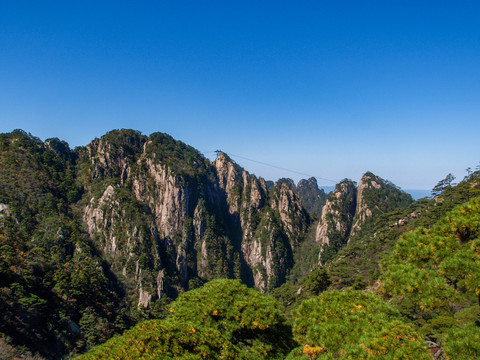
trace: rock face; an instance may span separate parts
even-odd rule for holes
[[[151,301],[164,295],[174,296],[194,283],[220,277],[238,278],[262,291],[267,292],[284,283],[288,272],[294,265],[294,253],[303,241],[312,222],[304,204],[314,213],[321,207],[325,193],[319,190],[315,178],[300,181],[298,187],[290,179],[282,179],[270,185],[263,179],[250,174],[232,161],[226,154],[221,153],[213,163],[192,148],[162,133],[155,133],[148,137],[131,130],[117,130],[95,140],[78,152],[78,177],[84,182],[83,219],[89,234],[97,246],[111,263],[112,268],[134,284],[139,306],[147,307]],[[316,231],[316,241],[320,244],[319,261],[324,263],[333,257],[337,251],[371,225],[375,217],[404,201],[404,193],[372,174],[368,172],[362,179],[358,188],[349,179],[339,183],[324,205]]]
[[[392,184],[369,172],[363,175],[357,190],[357,204],[351,232],[348,241],[354,241],[362,235],[362,233],[374,226],[375,218],[383,214],[391,211],[399,207],[403,207],[409,205],[413,200],[410,195],[402,191]]]
[[[322,212],[321,218],[318,224],[316,234],[316,241],[320,243],[319,262],[323,264],[329,260],[345,245],[350,242],[355,241],[368,231],[372,230],[376,218],[382,214],[407,205],[413,201],[410,195],[405,193],[392,184],[367,171],[363,176],[357,188],[354,183],[349,180],[342,181],[329,196]]]
[[[355,183],[346,179],[336,185],[335,189],[328,197],[326,203],[323,208],[321,218],[318,224],[316,232],[316,242],[320,243],[319,262],[322,264],[331,259],[341,247],[343,247],[348,241],[355,213],[357,193]]]
[[[6,204],[0,203],[0,220],[11,215],[11,212],[9,206]]]
[[[165,294],[174,295],[182,289],[188,289],[190,281],[204,281],[220,277],[239,278],[265,292],[283,283],[288,271],[293,265],[292,251],[301,242],[310,223],[310,218],[304,209],[291,180],[278,181],[268,192],[265,180],[251,175],[236,164],[225,154],[220,154],[213,164],[192,148],[159,132],[148,137],[130,130],[112,131],[79,151],[79,166],[86,191],[84,196],[83,219],[91,237],[112,264],[112,268],[134,282],[139,306],[147,307],[151,301]]]
[[[305,234],[310,220],[295,191],[295,184],[290,180],[283,179],[279,181],[268,190],[264,179],[255,177],[239,167],[225,154],[221,153],[214,163],[217,172],[219,187],[224,191],[229,217],[230,228],[235,230],[230,236],[240,247],[240,255],[243,265],[242,278],[262,291],[268,291],[284,282],[287,271],[292,265],[292,251]]]
[[[298,182],[297,187],[297,191],[300,198],[305,209],[311,214],[315,216],[321,216],[322,210],[327,198],[327,195],[323,189],[318,189],[318,184],[315,178],[312,177],[307,180],[303,179]]]

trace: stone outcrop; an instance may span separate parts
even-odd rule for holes
[[[292,250],[302,239],[309,224],[309,218],[296,193],[294,184],[291,180],[285,179],[279,180],[268,192],[265,180],[251,175],[237,165],[225,154],[221,153],[214,163],[218,176],[219,187],[224,191],[232,228],[237,229],[237,234],[232,234],[232,238],[240,242],[240,254],[246,269],[244,280],[262,291],[267,291],[281,284],[284,280],[287,272],[292,266]]]
[[[367,230],[373,226],[376,218],[399,207],[408,206],[413,200],[410,195],[405,193],[394,185],[370,172],[366,172],[361,179],[357,191],[357,204],[351,232],[349,237],[348,242],[354,241],[361,236],[362,232]]]
[[[347,179],[336,185],[335,190],[329,195],[323,208],[321,217],[316,230],[316,242],[320,244],[319,262],[322,263],[331,259],[339,249],[347,243],[355,213],[357,193],[355,183]]]
[[[91,237],[96,240],[103,252],[112,258],[114,268],[121,269],[125,277],[134,277],[139,298],[139,305],[147,306],[153,298],[169,292],[174,293],[180,288],[186,288],[189,278],[197,275],[196,262],[196,247],[201,247],[206,225],[206,215],[204,193],[205,188],[190,180],[188,175],[175,171],[159,158],[164,155],[158,147],[162,145],[137,133],[129,132],[128,136],[122,133],[113,135],[109,133],[101,139],[97,139],[87,146],[85,153],[92,166],[89,187],[104,189],[102,195],[97,198],[92,190],[90,199],[84,208],[84,219]],[[175,144],[174,140],[165,136],[162,140]],[[176,278],[174,282],[169,282],[168,278]]]

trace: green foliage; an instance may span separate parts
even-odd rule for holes
[[[392,296],[401,301],[409,300],[427,311],[447,309],[454,301],[469,295],[478,295],[480,291],[480,228],[480,198],[476,198],[456,208],[446,217],[437,223],[430,229],[420,228],[401,237],[392,254],[385,262],[385,270],[382,278],[382,291],[388,296]]]
[[[430,359],[427,348],[418,334],[411,326],[403,321],[400,313],[373,294],[356,291],[349,291],[341,292],[334,291],[324,293],[320,296],[304,301],[294,313],[295,320],[293,330],[295,339],[301,344],[287,359],[327,359],[340,358],[371,359],[375,358],[390,359],[405,359],[409,358],[422,359]]]
[[[298,245],[293,253],[294,264],[288,275],[288,283],[298,283],[309,274],[311,270],[318,264],[318,256],[321,244],[316,241],[316,226],[311,226],[309,230],[306,234],[304,240]]]
[[[54,274],[55,288],[59,294],[61,296],[68,300],[74,299],[74,301],[86,306],[101,306],[107,299],[108,290],[107,285],[107,280],[100,265],[94,262],[92,258],[81,254],[77,254],[70,260],[57,269]],[[94,297],[90,294],[96,294]]]
[[[39,352],[46,357],[60,358],[67,351],[81,351],[93,343],[85,340],[85,334],[96,329],[85,326],[80,331],[78,324],[87,308],[91,308],[90,314],[97,319],[103,319],[103,336],[98,336],[94,343],[106,340],[117,328],[115,321],[122,307],[120,291],[114,284],[113,278],[106,272],[75,215],[74,208],[83,191],[76,183],[75,165],[76,155],[69,149],[67,144],[57,139],[49,139],[44,143],[30,135],[18,130],[8,134],[0,134],[0,203],[8,206],[0,218],[0,332],[10,337],[16,346],[24,346],[33,352]]]
[[[479,330],[472,325],[478,314],[480,291],[480,198],[475,198],[455,208],[446,216],[429,229],[419,228],[402,236],[395,247],[390,257],[384,261],[384,270],[382,275],[380,293],[397,305],[401,312],[415,321],[425,335],[443,344],[445,353],[449,356],[468,359],[477,357],[479,348],[472,345],[472,339],[478,338]],[[477,315],[465,317],[464,308]],[[476,312],[472,309],[476,303]],[[461,336],[468,336],[464,340]]]
[[[107,359],[202,359],[282,359],[292,347],[291,334],[288,327],[284,323],[285,319],[273,299],[247,287],[234,280],[214,280],[197,289],[182,294],[170,307],[171,315],[165,320],[146,321],[125,332],[122,336],[115,337],[99,347],[93,349],[85,355],[78,358],[82,360]]]
[[[238,350],[230,343],[224,339],[219,331],[187,322],[182,322],[167,320],[148,320],[127,331],[121,336],[114,337],[104,344],[93,349],[85,355],[77,357],[78,360],[114,360],[121,359],[125,360],[134,359],[154,360],[186,359],[192,360],[197,359],[238,359]]]
[[[220,279],[209,282],[201,288],[181,294],[171,307],[171,315],[168,319],[180,321],[189,321],[193,324],[215,329],[221,332],[223,337],[240,349],[240,357],[253,359],[270,358],[281,358],[290,350],[292,343],[289,328],[285,323],[285,317],[279,309],[278,303],[271,297],[262,294],[241,284],[235,280]]]
[[[318,295],[327,289],[331,283],[328,273],[324,268],[320,266],[315,266],[312,270],[304,280],[303,285],[304,289],[311,295]]]
[[[356,241],[352,241],[339,251],[335,258],[327,267],[332,278],[332,288],[338,289],[357,285],[359,280],[366,286],[374,284],[380,273],[379,263],[383,260],[393,248],[401,235],[419,227],[429,228],[441,219],[456,206],[464,203],[474,196],[480,187],[479,172],[473,172],[457,185],[446,188],[442,194],[436,198],[430,200],[426,198],[417,201],[405,208],[400,208],[383,214],[377,217],[373,228],[361,233]]]
[[[149,157],[153,156],[156,162],[168,167],[168,169],[178,175],[186,175],[185,179],[199,179],[205,176],[214,178],[209,161],[204,157],[194,148],[174,139],[169,135],[158,132],[150,135],[147,144],[145,151],[145,156]]]
[[[480,329],[478,326],[471,325],[463,327],[459,327],[453,326],[445,332],[445,334],[442,348],[449,358],[461,360],[471,360],[480,358]]]
[[[283,313],[287,315],[291,315],[292,310],[298,307],[301,301],[305,300],[306,296],[302,293],[298,293],[299,288],[297,286],[287,283],[283,283],[281,286],[274,289],[270,292],[271,297],[272,296],[279,302],[283,309]]]
[[[452,187],[454,185],[453,182],[455,180],[455,176],[453,176],[450,172],[443,180],[439,181],[436,185],[432,190],[432,196],[438,196],[448,188]]]

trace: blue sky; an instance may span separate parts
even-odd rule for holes
[[[136,1],[0,1],[0,133],[20,128],[41,138],[58,137],[74,146],[83,145],[112,129],[133,128],[147,135],[156,131],[165,132],[205,153],[219,149],[229,153],[328,179],[339,180],[347,177],[358,181],[364,172],[371,171],[405,189],[430,189],[450,171],[462,179],[466,168],[478,166],[480,159],[480,28],[478,21],[480,6],[477,1],[230,1]],[[233,157],[240,164],[252,173],[274,180],[280,177],[290,177],[297,181],[303,176]],[[333,183],[319,180],[321,186]]]

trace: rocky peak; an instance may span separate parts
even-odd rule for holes
[[[316,234],[316,240],[320,245],[319,262],[324,263],[332,258],[346,244],[357,239],[371,231],[375,223],[375,219],[380,215],[400,207],[408,206],[412,201],[411,196],[405,193],[391,183],[367,171],[363,176],[357,188],[351,180],[343,180],[328,197],[318,224]]]
[[[45,139],[44,146],[51,150],[55,152],[55,154],[65,161],[71,161],[73,160],[75,156],[73,152],[71,150],[68,143],[57,138],[50,138],[46,140]]]
[[[92,178],[114,177],[118,177],[125,181],[128,174],[128,169],[131,164],[135,162],[143,150],[143,145],[148,138],[133,130],[113,130],[100,138],[94,139],[91,143],[87,145],[85,150],[90,162],[94,169],[92,173]]]
[[[284,230],[289,237],[292,248],[296,246],[301,236],[305,233],[310,222],[310,218],[304,208],[296,190],[295,183],[290,179],[279,179],[270,192],[270,206],[279,216]]]
[[[224,153],[221,152],[213,164],[217,172],[218,182],[221,189],[225,191],[226,196],[229,207],[229,211],[231,214],[239,212],[242,192],[244,185],[244,180],[248,180],[248,175],[245,170],[244,170],[236,164]]]
[[[341,183],[337,184],[334,191],[329,195],[323,208],[321,218],[318,224],[316,232],[316,242],[320,243],[319,262],[324,263],[333,257],[340,248],[346,244],[348,237],[350,233],[353,220],[355,213],[357,193],[355,184],[352,180],[345,179]]]
[[[361,179],[357,191],[357,202],[354,221],[352,227],[349,242],[356,239],[363,229],[373,226],[375,217],[395,209],[395,208],[402,207],[409,205],[413,200],[410,195],[402,191],[391,183],[370,172],[366,172]]]
[[[301,200],[303,205],[307,211],[311,214],[315,216],[320,216],[324,205],[326,201],[327,195],[323,189],[319,189],[317,181],[313,176],[307,180],[303,179],[298,182],[297,187],[297,192]]]

